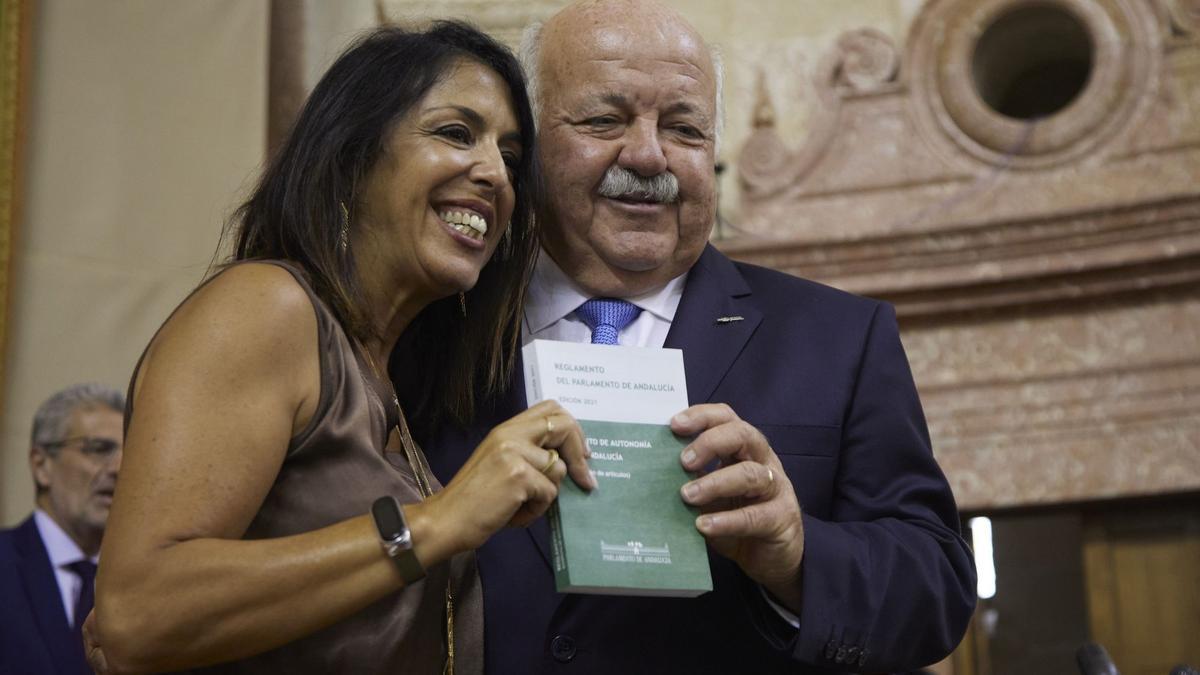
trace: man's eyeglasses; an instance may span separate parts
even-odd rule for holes
[[[119,442],[105,438],[98,438],[82,436],[69,438],[58,441],[43,443],[39,444],[46,449],[56,449],[77,444],[81,453],[90,458],[98,460],[107,460],[114,456],[122,446]]]

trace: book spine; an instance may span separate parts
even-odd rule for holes
[[[527,406],[531,405],[542,400],[542,389],[539,374],[539,365],[535,346],[533,343],[523,350],[524,368],[526,391]]]
[[[557,499],[551,506],[547,513],[548,523],[550,529],[552,562],[554,570],[556,587],[560,592],[570,586],[570,577],[563,535],[561,517]]]

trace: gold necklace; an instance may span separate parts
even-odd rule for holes
[[[394,428],[399,438],[407,460],[412,469],[423,501],[434,494],[429,477],[431,472],[423,452],[412,437],[394,385],[389,378],[382,377],[371,354],[356,336],[354,340],[359,351],[363,355],[376,379],[387,383],[397,415],[397,423]],[[452,570],[448,576],[445,592],[445,635],[447,651],[447,659],[443,671],[443,675],[453,675],[455,654],[454,613],[454,598],[452,590],[452,581],[453,575]]]

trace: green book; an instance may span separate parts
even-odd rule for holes
[[[712,590],[706,543],[693,524],[699,511],[681,501],[679,490],[689,479],[678,458],[689,440],[675,436],[669,429],[669,418],[688,406],[682,356],[680,350],[627,347],[535,340],[523,349],[528,403],[556,399],[581,422],[592,456],[590,465],[599,487],[587,494],[569,479],[563,481],[558,498],[548,513],[556,587],[559,592],[690,597]]]

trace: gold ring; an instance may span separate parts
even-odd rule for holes
[[[553,449],[548,450],[549,454],[549,460],[545,466],[541,469],[541,473],[545,474],[552,469],[557,462],[559,458],[558,452]]]
[[[543,446],[553,432],[554,427],[550,416],[546,416],[544,419],[546,426],[545,432],[537,445],[543,445]]]

